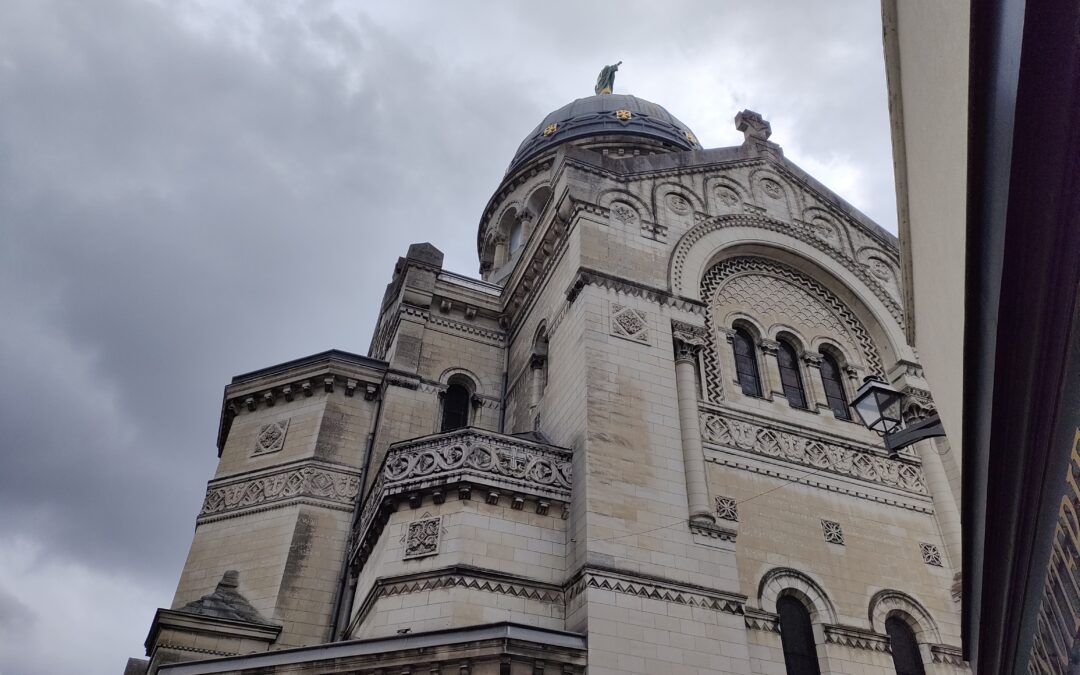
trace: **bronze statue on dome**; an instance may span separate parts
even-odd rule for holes
[[[594,89],[595,94],[611,94],[615,77],[615,74],[622,62],[620,61],[613,65],[608,65],[603,68],[598,76],[596,85]]]

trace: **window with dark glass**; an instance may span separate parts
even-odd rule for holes
[[[915,636],[909,625],[901,618],[893,616],[887,619],[885,623],[886,632],[890,640],[893,662],[897,675],[925,675],[924,669]]]
[[[470,392],[464,385],[453,383],[447,388],[444,400],[441,431],[447,431],[468,426],[469,407],[471,396]]]
[[[820,675],[819,667],[809,613],[806,607],[792,596],[783,596],[777,601],[781,638],[787,675]]]
[[[732,341],[736,367],[737,378],[744,394],[758,397],[762,395],[754,344],[753,339],[744,329],[737,329]]]
[[[836,418],[846,420],[851,420],[850,408],[846,396],[841,377],[841,372],[837,361],[830,355],[822,352],[822,359],[820,370],[824,390],[828,404]]]
[[[777,356],[781,382],[785,396],[792,407],[805,409],[807,405],[802,383],[797,354],[794,348],[788,342],[781,340],[778,347]]]

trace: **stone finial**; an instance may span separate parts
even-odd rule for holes
[[[747,109],[740,112],[735,116],[735,122],[737,130],[743,132],[745,136],[745,143],[748,144],[754,140],[761,141],[767,141],[771,134],[771,125],[758,113]]]
[[[220,587],[227,588],[237,588],[239,584],[239,572],[236,570],[227,570],[224,574],[219,584]]]

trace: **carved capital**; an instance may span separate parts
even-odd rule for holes
[[[531,355],[529,363],[531,369],[536,370],[542,369],[546,366],[547,358],[547,354],[541,354],[535,353]]]
[[[698,354],[708,342],[708,332],[706,328],[679,321],[672,320],[672,335],[676,357],[676,361],[685,360],[694,360]]]
[[[779,344],[777,341],[769,339],[762,339],[759,344],[760,347],[763,353],[774,356],[778,354]]]
[[[823,357],[820,353],[810,352],[806,352],[802,354],[802,360],[809,366],[819,369],[823,362]]]

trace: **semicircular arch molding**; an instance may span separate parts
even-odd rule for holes
[[[480,378],[473,372],[465,368],[457,367],[453,367],[445,370],[439,377],[439,381],[445,385],[450,384],[451,378],[458,382],[464,381],[468,382],[467,388],[469,388],[473,394],[483,394]]]
[[[735,214],[711,218],[696,225],[683,235],[675,247],[669,262],[669,289],[673,294],[702,303],[701,281],[708,270],[723,258],[738,255],[755,255],[778,261],[796,269],[823,284],[856,313],[873,336],[887,364],[900,359],[917,361],[904,335],[901,305],[869,273],[863,265],[831,248],[802,228],[755,214]]]
[[[777,612],[777,600],[786,595],[793,595],[808,606],[812,622],[834,624],[838,621],[835,608],[822,587],[807,574],[791,568],[774,568],[763,575],[758,587],[758,598],[759,606],[766,611]]]
[[[941,637],[937,624],[923,605],[910,595],[900,591],[889,589],[885,589],[874,594],[869,603],[869,619],[873,630],[885,634],[885,622],[891,616],[898,616],[911,626],[918,642],[941,643]]]
[[[665,211],[671,212],[681,216],[688,215],[692,212],[705,212],[705,205],[700,195],[686,185],[675,182],[665,181],[654,186],[652,193],[655,211],[658,215]],[[673,207],[669,201],[670,195],[677,195],[687,202],[688,209],[683,211]]]

